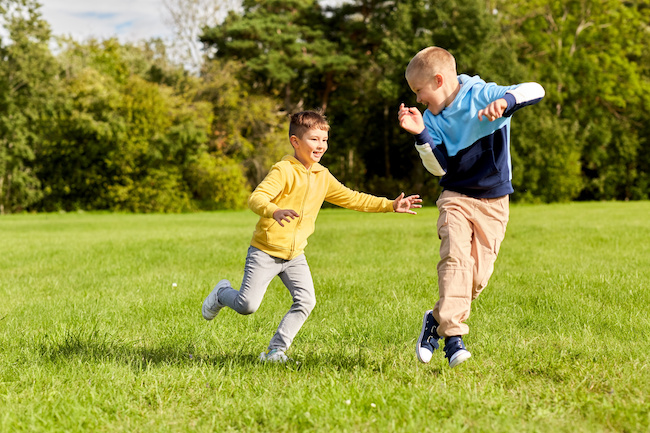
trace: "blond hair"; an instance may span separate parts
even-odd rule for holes
[[[302,136],[310,129],[318,129],[326,131],[329,131],[330,127],[324,114],[319,111],[313,111],[304,111],[292,114],[290,118],[289,135],[290,137],[294,135],[302,139]]]
[[[431,46],[419,51],[411,60],[408,65],[405,73],[407,80],[416,76],[420,76],[427,79],[432,78],[438,74],[442,74],[443,76],[456,75],[456,62],[454,56],[446,50],[439,47]]]

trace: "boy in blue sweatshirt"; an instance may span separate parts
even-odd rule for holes
[[[415,146],[426,169],[433,174],[441,177],[440,184],[444,189],[437,202],[439,213],[437,228],[441,241],[438,271],[439,298],[433,309],[425,312],[416,350],[417,358],[424,363],[430,362],[434,351],[439,347],[438,339],[445,338],[444,352],[452,369],[472,356],[463,343],[462,337],[470,331],[465,321],[469,318],[471,303],[486,286],[493,270],[509,217],[509,194],[513,193],[510,148],[510,116],[520,108],[536,103],[544,97],[544,89],[538,83],[526,83],[510,86],[501,86],[483,81],[477,76],[457,75],[455,58],[447,51],[438,47],[428,47],[416,54],[405,69],[407,82],[417,97],[417,102],[428,106],[423,116],[417,108],[400,105],[398,116],[400,126],[415,136]]]

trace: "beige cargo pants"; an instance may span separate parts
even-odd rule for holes
[[[439,213],[437,229],[441,240],[440,253],[441,259],[437,266],[439,291],[439,298],[432,313],[439,324],[437,331],[442,337],[464,335],[469,332],[469,327],[464,322],[469,318],[471,303],[486,286],[492,274],[501,243],[504,238],[509,215],[509,195],[492,199],[478,199],[450,191],[443,191],[437,202]]]

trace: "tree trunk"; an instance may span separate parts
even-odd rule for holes
[[[384,107],[383,142],[384,146],[385,178],[392,178],[391,172],[390,157],[390,148],[389,129],[390,121],[389,117],[390,113],[390,108],[387,104]]]

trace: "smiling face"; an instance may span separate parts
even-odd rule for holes
[[[291,143],[295,151],[295,157],[308,169],[315,163],[319,162],[321,158],[328,148],[328,138],[329,134],[327,130],[323,130],[318,128],[309,128],[299,137],[293,134],[290,138]]]
[[[445,107],[447,104],[448,95],[444,90],[442,75],[438,74],[432,77],[426,77],[421,73],[407,79],[410,87],[415,94],[417,99],[417,102],[426,105],[428,110],[435,115],[439,114]]]
[[[458,92],[460,85],[457,78],[456,63],[453,55],[444,49],[437,47],[428,47],[417,53],[408,64],[405,75],[410,87],[416,95],[418,103],[424,104],[431,113],[436,115],[443,111],[446,106],[450,105]]]

